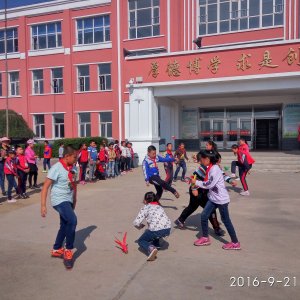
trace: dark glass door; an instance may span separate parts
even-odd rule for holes
[[[279,124],[279,120],[277,119],[257,119],[256,122],[256,149],[278,149],[279,143],[278,139],[279,127],[278,129]]]

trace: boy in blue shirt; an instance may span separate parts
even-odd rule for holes
[[[89,162],[89,179],[91,182],[96,179],[95,177],[96,165],[98,154],[96,146],[96,142],[95,141],[91,141],[89,148],[88,146]]]
[[[148,147],[148,154],[145,158],[143,162],[143,170],[145,178],[146,183],[147,187],[149,184],[153,184],[155,187],[157,192],[156,196],[156,200],[159,201],[162,195],[164,189],[165,190],[172,192],[171,193],[175,195],[176,198],[179,198],[179,193],[167,183],[160,178],[159,174],[159,170],[157,164],[159,162],[174,162],[175,160],[176,159],[170,157],[164,158],[158,155],[156,155],[156,150],[155,146],[152,145]]]
[[[49,171],[41,192],[41,216],[46,218],[47,211],[46,204],[48,191],[51,186],[51,195],[50,195],[52,207],[60,214],[60,227],[51,254],[52,257],[64,258],[64,264],[67,269],[71,269],[73,266],[73,254],[72,250],[74,246],[75,233],[77,222],[77,218],[74,211],[76,204],[76,174],[73,168],[77,158],[77,152],[72,146],[66,146],[64,149],[64,155],[62,159],[54,165],[53,165]],[[63,244],[66,238],[66,244],[64,249]]]

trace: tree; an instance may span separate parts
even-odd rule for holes
[[[30,129],[28,125],[21,115],[12,110],[8,110],[9,128],[9,132],[8,136],[11,138],[30,138],[34,137],[34,132]],[[6,136],[6,110],[0,110],[0,137]]]

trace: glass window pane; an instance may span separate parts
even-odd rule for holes
[[[259,17],[251,17],[253,18],[249,18],[249,28],[258,28],[259,26]]]
[[[230,17],[229,2],[225,3],[221,3],[220,6],[220,20],[228,20]]]
[[[56,27],[55,23],[49,23],[51,24],[47,24],[47,30],[48,34],[51,33],[49,34],[54,33],[56,32]]]
[[[94,42],[93,37],[93,29],[85,29],[84,32],[84,44],[90,44]]]
[[[249,16],[256,16],[260,14],[260,0],[249,0]]]
[[[136,29],[134,28],[135,29],[130,29],[129,34],[129,38],[131,39],[135,39],[137,37],[136,34]]]
[[[100,64],[99,66],[99,70],[100,74],[110,74],[111,71],[110,64],[108,63],[104,64]]]
[[[101,136],[103,137],[107,137],[106,134],[106,124],[101,124]]]
[[[108,123],[107,126],[107,137],[112,137],[112,123]]]
[[[80,123],[87,123],[91,121],[90,117],[90,113],[80,113],[79,115]]]
[[[89,137],[91,136],[91,124],[86,124],[86,136]]]
[[[95,28],[95,38],[94,42],[96,43],[105,41],[104,40],[104,38],[103,27],[99,28]]]
[[[201,119],[202,118],[224,118],[224,109],[213,109],[209,110],[205,109],[200,112]]]
[[[209,23],[208,26],[208,33],[210,34],[218,32],[217,31],[217,23]]]
[[[103,17],[98,16],[100,17],[95,17],[94,20],[94,27],[103,27]]]
[[[250,117],[252,116],[252,112],[251,108],[247,109],[239,108],[234,108],[232,109],[227,109],[226,114],[228,118],[237,117]]]
[[[153,36],[157,36],[160,35],[160,25],[154,25],[153,28]]]
[[[201,24],[199,27],[199,34],[201,35],[205,35],[206,33],[206,25],[205,24]]]
[[[242,18],[244,19],[240,19],[240,30],[243,30],[248,29],[248,18]]]
[[[273,26],[273,15],[266,15],[268,16],[263,16],[262,19],[262,26],[264,27]]]
[[[112,122],[112,112],[100,112],[100,122]]]
[[[220,32],[228,32],[229,30],[229,21],[222,21],[224,22],[220,22]]]
[[[129,9],[131,10],[135,9],[136,5],[136,0],[129,0]]]
[[[107,90],[111,90],[111,76],[106,76],[106,88]]]
[[[54,123],[64,123],[64,114],[55,114],[54,117]]]
[[[39,36],[41,34],[46,34],[46,25],[38,25],[38,32]]]
[[[82,29],[83,27],[83,20],[81,19],[79,20],[77,20],[77,27],[78,29]]]
[[[283,15],[282,13],[280,14],[275,14],[274,25],[283,25]]]
[[[54,35],[48,35],[48,48],[55,48],[56,46],[56,36]]]
[[[43,36],[39,36],[38,39],[38,46],[39,44],[38,48],[41,49],[45,49],[47,47],[46,42],[46,37],[45,35]]]
[[[140,8],[144,8],[151,7],[151,0],[138,0],[137,2],[137,6],[138,10]]]
[[[273,0],[265,0],[263,1],[262,2],[262,13],[264,14],[268,14],[273,13]]]
[[[209,5],[208,8],[208,22],[217,21],[217,5]]]
[[[84,27],[85,29],[89,28],[93,28],[93,18],[87,18],[85,19],[84,20]]]
[[[61,68],[54,68],[56,69],[52,69],[52,77],[55,78],[62,78],[63,76],[63,69]]]
[[[153,0],[153,6],[159,6],[160,4],[160,0]]]
[[[87,65],[83,65],[85,66],[79,66],[78,69],[79,76],[89,76],[89,66]]]
[[[231,20],[231,31],[235,31],[238,30],[238,20]]]
[[[138,10],[137,13],[137,26],[151,25],[152,24],[151,9],[144,9],[142,10]]]
[[[104,24],[105,26],[109,26],[110,24],[110,16],[108,15],[104,17]]]
[[[137,38],[145,37],[150,36],[151,36],[152,30],[151,31],[152,27],[150,26],[146,27],[137,28]]]

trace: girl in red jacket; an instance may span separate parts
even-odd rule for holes
[[[88,163],[89,158],[88,149],[87,151],[87,146],[86,144],[82,144],[82,145],[80,148],[78,156],[78,161],[80,168],[80,174],[79,179],[80,177],[80,183],[82,184],[86,184],[86,179],[85,181],[86,175],[86,171]]]
[[[16,150],[17,157],[16,159],[16,163],[18,179],[18,189],[20,197],[24,199],[29,198],[29,197],[26,193],[26,184],[29,171],[30,170],[29,167],[26,157],[25,157],[23,148],[20,146],[18,146]]]
[[[240,141],[238,150],[237,154],[240,178],[244,191],[240,193],[240,195],[245,196],[249,196],[250,194],[246,180],[246,177],[252,166],[255,161],[250,154],[249,150],[249,146],[245,140],[241,138]]]
[[[4,168],[4,172],[6,176],[8,183],[7,197],[8,196],[7,202],[10,203],[14,203],[17,201],[14,199],[12,199],[12,191],[13,187],[15,187],[17,191],[17,186],[15,180],[16,175],[17,177],[17,171],[16,160],[15,158],[16,154],[14,150],[9,150],[8,152],[8,156],[5,161]]]

